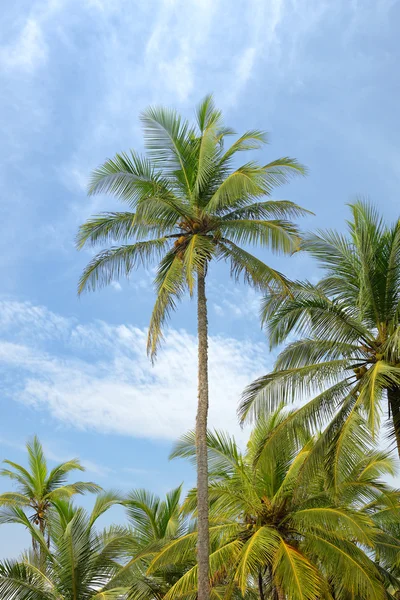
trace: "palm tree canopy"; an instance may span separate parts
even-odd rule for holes
[[[0,476],[7,477],[16,485],[16,491],[0,494],[0,503],[4,508],[0,514],[0,522],[10,522],[15,514],[14,508],[21,512],[27,511],[30,515],[31,520],[35,522],[45,520],[46,512],[53,503],[59,499],[71,498],[74,494],[82,494],[88,492],[98,493],[102,488],[93,482],[82,482],[68,483],[69,474],[75,471],[84,471],[85,469],[77,459],[73,459],[60,464],[49,471],[42,445],[36,436],[26,444],[28,456],[28,469],[10,460],[2,461],[6,466],[0,470]]]
[[[48,548],[39,530],[31,525],[31,532],[44,553],[45,561],[39,564],[37,554],[25,555],[21,561],[3,561],[0,565],[0,596],[6,600],[76,600],[87,599],[106,600],[121,597],[127,590],[113,585],[113,580],[120,570],[130,542],[130,532],[121,526],[112,526],[100,532],[95,529],[97,519],[111,506],[120,500],[116,495],[108,493],[97,497],[93,511],[89,514],[81,508],[76,508],[65,500],[56,500],[49,515],[49,529],[51,533],[51,548]]]
[[[235,133],[223,125],[221,112],[215,108],[211,95],[207,96],[196,110],[196,125],[191,125],[174,111],[161,108],[150,108],[141,115],[147,156],[140,156],[134,152],[118,154],[94,171],[89,188],[89,194],[111,193],[129,206],[129,211],[104,213],[90,219],[81,226],[77,238],[77,248],[96,245],[108,246],[93,258],[84,271],[79,284],[79,293],[105,285],[141,266],[147,267],[155,260],[159,260],[155,283],[157,297],[149,327],[148,351],[154,357],[161,337],[162,326],[186,290],[192,295],[196,273],[204,270],[212,258],[227,260],[230,265],[232,274],[262,288],[288,285],[285,277],[243,249],[240,245],[257,244],[268,247],[277,252],[290,253],[298,247],[298,230],[291,220],[308,212],[290,201],[269,201],[265,199],[275,186],[285,183],[293,176],[306,173],[304,167],[292,158],[284,157],[263,165],[251,161],[237,167],[236,154],[257,149],[267,142],[266,133],[257,130],[247,131],[226,148],[225,139]]]
[[[182,511],[181,498],[181,485],[166,494],[165,500],[146,490],[137,489],[130,492],[124,502],[129,523],[132,529],[131,542],[128,549],[129,559],[121,570],[116,581],[119,586],[126,586],[128,590],[128,597],[137,600],[151,600],[163,598],[174,584],[180,579],[187,569],[192,567],[195,563],[195,555],[182,561],[171,563],[149,574],[148,569],[151,562],[157,554],[166,544],[187,534],[191,529],[192,525]]]
[[[167,493],[164,500],[157,496],[141,489],[135,490],[129,493],[124,503],[129,521],[134,529],[136,539],[140,541],[141,545],[145,546],[157,541],[179,537],[186,528],[187,524],[185,519],[181,511],[181,505],[182,485]]]
[[[381,476],[393,473],[394,466],[392,458],[365,445],[359,453],[351,439],[338,460],[340,489],[332,487],[330,479],[321,462],[318,469],[310,468],[317,439],[310,438],[299,445],[287,428],[285,440],[281,435],[279,446],[267,443],[288,417],[280,410],[266,419],[260,419],[252,432],[246,453],[242,454],[233,439],[221,432],[208,433],[210,480],[210,579],[216,587],[224,579],[228,590],[236,586],[244,593],[256,585],[261,585],[265,598],[274,597],[278,589],[282,597],[301,600],[362,598],[386,598],[384,585],[391,581],[398,587],[399,583],[387,567],[398,562],[400,543],[385,526],[396,522],[399,494],[382,482]],[[153,560],[150,571],[194,552],[197,532],[192,532],[167,545]],[[167,594],[167,598],[186,597],[195,593],[197,572],[193,566]],[[192,432],[181,439],[172,453],[173,457],[195,458],[195,438]],[[196,490],[191,490],[185,504],[186,511],[196,513]],[[382,561],[372,561],[378,544]]]
[[[310,404],[312,411],[305,407],[304,412],[319,425],[334,417],[335,421],[330,430],[332,434],[359,411],[367,416],[369,426],[374,435],[378,430],[383,409],[382,400],[387,398],[389,407],[389,423],[400,447],[400,237],[400,220],[392,226],[387,226],[374,208],[366,202],[359,201],[351,205],[352,220],[348,224],[348,235],[330,231],[322,231],[305,237],[301,247],[313,256],[325,273],[318,285],[298,283],[286,297],[275,293],[267,294],[263,306],[263,318],[272,346],[278,346],[290,337],[295,338],[279,355],[273,372],[253,383],[246,391],[240,409],[241,419],[251,418],[283,402],[303,400],[312,393],[315,397]]]

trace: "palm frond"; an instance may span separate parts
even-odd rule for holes
[[[91,291],[109,284],[122,276],[129,276],[133,269],[141,265],[146,267],[161,254],[169,244],[169,240],[166,237],[153,240],[149,240],[129,245],[117,246],[100,252],[91,260],[85,269],[80,279],[78,287],[78,293],[80,294],[84,291]]]
[[[273,569],[275,578],[279,587],[283,592],[287,596],[294,600],[311,600],[318,598],[323,588],[322,582],[318,572],[314,565],[303,555],[291,545],[282,540],[280,546],[275,558]]]
[[[158,347],[162,338],[162,327],[176,306],[177,301],[181,299],[186,288],[184,273],[183,263],[180,257],[172,251],[169,251],[160,262],[156,278],[156,286],[157,296],[150,321],[147,348],[148,353],[153,359],[156,355]]]

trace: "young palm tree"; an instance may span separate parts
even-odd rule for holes
[[[18,464],[8,460],[2,462],[11,468],[4,468],[0,470],[0,476],[7,477],[18,486],[16,491],[0,494],[0,504],[4,507],[0,513],[0,523],[20,522],[29,527],[29,523],[36,525],[42,535],[48,534],[47,527],[48,513],[54,502],[62,498],[70,498],[74,495],[89,492],[98,493],[102,488],[91,482],[83,482],[67,483],[69,474],[75,470],[84,471],[83,467],[76,458],[58,465],[49,471],[40,440],[36,436],[26,444],[29,464],[29,470]],[[32,540],[34,549],[39,548],[34,536]]]
[[[315,440],[309,439],[301,448],[287,430],[285,441],[282,437],[278,448],[268,442],[288,418],[279,411],[269,418],[258,422],[251,436],[247,451],[243,456],[233,439],[218,432],[208,435],[210,470],[210,505],[211,535],[210,575],[212,583],[217,586],[224,580],[226,597],[237,585],[243,593],[257,585],[260,600],[271,599],[311,600],[326,599],[348,600],[352,598],[375,599],[386,598],[385,585],[399,589],[399,581],[387,568],[389,556],[379,562],[374,560],[377,546],[382,554],[389,548],[393,566],[399,559],[400,541],[380,528],[382,521],[393,522],[397,517],[399,495],[380,480],[381,475],[393,474],[393,461],[385,454],[364,447],[360,454],[352,441],[340,456],[338,467],[340,475],[339,488],[332,488],[321,462],[317,470],[310,470],[307,465],[313,454]],[[197,536],[194,532],[170,543],[154,558],[150,570],[159,568],[192,553]],[[191,597],[196,590],[197,570],[194,566],[166,594],[166,600],[176,597]],[[173,456],[194,458],[195,452],[194,435],[190,434],[182,439],[173,452]],[[194,489],[189,495],[186,505],[188,511],[195,510],[197,493]]]
[[[259,148],[266,143],[266,133],[256,130],[246,132],[227,149],[224,145],[226,138],[235,132],[223,126],[221,112],[215,109],[211,97],[206,97],[197,110],[197,124],[193,127],[173,110],[149,108],[142,116],[147,157],[141,157],[134,152],[119,154],[94,171],[89,189],[89,194],[110,193],[129,205],[130,211],[107,213],[94,217],[81,226],[77,240],[78,249],[88,245],[112,245],[95,256],[84,271],[79,284],[79,293],[108,284],[122,275],[129,275],[133,269],[160,260],[155,281],[156,299],[149,327],[148,352],[154,358],[161,338],[163,325],[186,290],[192,295],[197,284],[198,348],[198,406],[196,423],[197,441],[197,470],[199,497],[199,600],[207,600],[208,538],[208,522],[206,436],[208,407],[208,330],[205,282],[209,264],[214,259],[223,259],[229,263],[234,277],[242,275],[247,282],[262,288],[287,285],[286,279],[279,273],[264,264],[241,246],[249,244],[265,246],[275,251],[292,252],[298,244],[297,229],[290,220],[307,212],[292,203],[266,201],[274,186],[284,183],[293,175],[304,174],[304,169],[296,160],[285,157],[265,165],[249,162],[237,167],[235,161],[237,153]]]
[[[366,414],[373,434],[378,429],[383,408],[383,400],[387,399],[387,420],[400,453],[400,220],[392,226],[386,226],[376,209],[363,201],[350,205],[352,216],[346,235],[331,231],[310,235],[303,241],[303,248],[314,256],[326,273],[318,285],[298,284],[287,297],[275,293],[269,294],[265,299],[263,311],[271,346],[277,346],[293,335],[300,338],[286,346],[277,359],[273,372],[257,380],[246,391],[240,410],[242,420],[272,409],[279,403],[303,398],[312,393],[315,397],[298,413],[317,422],[335,416],[332,426],[328,428],[329,435],[340,443],[340,432],[343,426],[351,427],[351,421],[358,411]]]
[[[166,544],[188,533],[192,526],[181,510],[181,486],[169,492],[163,500],[145,490],[133,490],[124,502],[129,522],[132,528],[132,542],[128,552],[131,557],[118,575],[118,584],[129,588],[129,597],[142,600],[162,600],[169,590],[184,573],[195,564],[195,556],[185,559],[182,564],[176,562],[166,566],[150,575],[147,573],[150,562]]]
[[[95,528],[97,520],[107,509],[118,501],[111,493],[98,496],[92,513],[88,514],[81,508],[75,508],[65,500],[55,501],[49,516],[51,543],[51,549],[49,549],[44,538],[38,529],[31,525],[31,532],[44,553],[44,561],[38,562],[36,553],[30,556],[26,555],[21,561],[3,561],[0,565],[0,595],[3,600],[105,600],[123,597],[127,590],[114,586],[113,580],[121,569],[121,563],[125,556],[125,548],[129,543],[130,534],[122,527],[112,526],[98,533]]]

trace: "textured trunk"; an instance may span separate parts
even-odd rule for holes
[[[387,389],[389,408],[389,412],[391,416],[393,425],[394,434],[396,441],[399,458],[400,456],[400,387]]]
[[[277,596],[278,600],[285,600],[285,596],[281,589],[279,588],[277,588]]]
[[[39,552],[40,568],[44,567],[45,558],[45,554],[44,550],[40,544]],[[45,537],[45,532],[46,526],[44,518],[40,518],[39,521],[39,529],[44,539]]]
[[[258,575],[258,584],[259,590],[260,600],[265,600],[265,598],[263,586],[263,577],[261,571]]]
[[[198,529],[197,559],[198,563],[198,600],[209,600],[209,558],[208,487],[207,437],[208,395],[208,333],[207,304],[205,292],[205,269],[198,273],[198,316],[198,404],[196,422],[196,446],[197,470]]]

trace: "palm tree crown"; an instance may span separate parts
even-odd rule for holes
[[[7,460],[3,461],[9,468],[0,469],[0,476],[7,477],[17,485],[16,491],[0,494],[0,504],[4,507],[0,513],[0,523],[20,522],[29,527],[29,522],[39,527],[40,532],[44,534],[47,528],[48,513],[55,501],[71,497],[76,494],[82,494],[86,492],[98,493],[101,489],[96,483],[79,481],[74,483],[67,483],[70,473],[77,470],[84,472],[84,468],[76,458],[58,465],[49,471],[46,460],[40,440],[35,436],[32,441],[26,444],[29,464],[29,470],[14,462]],[[35,548],[35,538],[33,540]]]
[[[112,526],[102,531],[96,531],[97,520],[106,510],[120,500],[111,493],[97,496],[93,511],[89,514],[81,508],[76,508],[65,500],[56,500],[49,514],[49,528],[51,536],[51,551],[47,546],[43,537],[37,529],[31,526],[31,533],[41,548],[43,557],[38,563],[37,554],[27,555],[18,561],[5,561],[0,564],[0,597],[16,600],[110,600],[123,597],[127,590],[113,584],[113,580],[120,570],[130,538],[130,532],[120,526]]]
[[[129,550],[131,558],[124,566],[118,577],[118,583],[129,587],[129,597],[144,600],[162,599],[173,585],[180,579],[187,569],[193,567],[195,563],[195,555],[186,558],[181,562],[176,561],[149,574],[148,569],[150,564],[159,551],[167,544],[187,534],[193,526],[182,511],[181,500],[181,486],[170,491],[163,500],[145,490],[140,489],[132,491],[124,502],[129,522],[133,529],[132,536],[132,542]]]
[[[252,284],[263,286],[285,283],[285,278],[240,247],[241,244],[254,244],[271,247],[274,251],[292,252],[298,241],[297,230],[289,218],[305,215],[306,211],[289,201],[259,201],[271,193],[274,186],[284,183],[293,175],[305,173],[304,168],[294,159],[284,157],[265,165],[249,162],[237,167],[234,161],[236,153],[259,148],[267,142],[265,132],[256,130],[245,132],[227,150],[224,145],[226,138],[234,134],[232,130],[223,126],[221,112],[215,109],[211,97],[206,97],[197,110],[197,126],[192,126],[171,110],[150,108],[141,115],[148,156],[142,157],[134,152],[118,154],[93,172],[89,194],[110,193],[129,205],[132,211],[107,213],[94,217],[81,226],[77,239],[78,247],[117,243],[97,254],[83,272],[79,285],[79,292],[107,284],[124,274],[128,275],[138,266],[147,266],[154,260],[160,260],[155,282],[157,296],[149,329],[148,350],[154,356],[160,339],[162,325],[186,289],[192,294],[197,273],[204,270],[212,258],[228,260],[234,277],[242,275]]]
[[[366,415],[372,433],[377,431],[384,406],[382,402],[386,397],[388,422],[400,452],[400,220],[390,227],[385,225],[375,209],[364,201],[351,205],[352,218],[347,236],[333,231],[329,231],[307,236],[303,241],[303,248],[313,255],[326,273],[318,284],[300,283],[284,298],[278,294],[268,294],[264,303],[264,318],[272,347],[281,344],[291,335],[300,338],[288,344],[278,357],[273,372],[258,380],[247,389],[240,410],[243,419],[271,409],[277,403],[304,398],[311,393],[317,395],[298,413],[318,423],[329,417],[335,418],[327,430],[327,436],[340,442],[338,430],[343,432],[342,426],[351,427],[351,421],[357,413]]]
[[[340,599],[359,598],[385,598],[384,584],[393,583],[399,590],[399,581],[389,572],[397,560],[400,544],[383,526],[397,521],[398,493],[382,482],[381,475],[394,474],[394,462],[387,454],[373,450],[365,439],[360,446],[350,438],[338,459],[339,483],[338,488],[332,487],[330,479],[321,462],[316,467],[313,453],[317,440],[310,438],[303,432],[303,444],[298,444],[285,426],[288,416],[278,411],[266,419],[260,419],[252,432],[246,453],[242,454],[233,439],[220,432],[208,433],[210,481],[209,491],[211,529],[210,579],[216,589],[215,598],[219,597],[218,586],[224,581],[227,597],[237,585],[244,594],[251,587],[257,588],[260,600],[288,598],[292,600]],[[195,545],[195,531],[169,544],[154,558],[151,568],[156,568],[190,554]],[[197,567],[192,567],[169,591],[167,598],[191,596],[196,587]],[[171,456],[194,458],[195,454],[194,434],[188,434],[177,444]],[[196,509],[196,490],[191,490],[184,506],[190,512]],[[275,439],[276,432],[283,427],[286,432],[285,438]],[[381,563],[373,560],[378,546]]]

